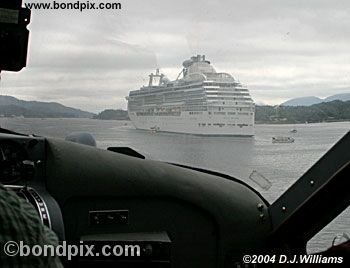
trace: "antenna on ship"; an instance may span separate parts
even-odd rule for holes
[[[151,73],[149,76],[149,87],[156,86],[160,86],[163,82],[164,74],[160,74],[159,68],[156,69],[156,74]]]
[[[179,80],[179,79],[182,73],[183,74],[184,73],[184,69],[182,69],[180,73],[178,75],[176,79],[176,81]]]
[[[149,76],[149,87],[151,87],[153,82],[153,78],[154,74],[152,72]]]

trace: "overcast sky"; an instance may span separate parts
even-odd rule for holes
[[[97,112],[107,108],[126,108],[125,98],[130,90],[134,90],[147,83],[148,74],[158,67],[172,81],[181,70],[182,61],[196,54],[205,54],[217,71],[228,72],[248,87],[253,98],[257,103],[278,104],[293,97],[312,96],[325,97],[339,93],[350,92],[350,2],[333,0],[254,1],[240,0],[215,1],[159,0],[121,0],[122,9],[115,11],[87,11],[83,12],[62,10],[51,11],[33,10],[32,17],[28,64],[27,68],[19,73],[3,73],[1,82],[0,93],[28,100],[53,101],[93,112]],[[44,0],[25,0],[34,2]]]

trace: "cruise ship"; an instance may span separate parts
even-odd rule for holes
[[[208,60],[206,60],[205,55],[197,55],[183,62],[183,68],[176,80],[171,81],[157,70],[149,75],[149,83],[138,90],[129,91],[128,102],[128,114],[134,126],[138,129],[153,131],[168,132],[202,135],[229,136],[254,136],[254,127],[255,105],[251,97],[247,88],[229,74],[225,73],[217,72]]]

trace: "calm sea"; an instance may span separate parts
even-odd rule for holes
[[[127,146],[132,148],[152,159],[185,164],[219,171],[241,179],[255,188],[271,203],[275,200],[308,169],[350,129],[350,122],[288,125],[256,125],[256,135],[252,138],[218,137],[205,137],[189,135],[162,133],[152,133],[145,131],[135,130],[129,121],[110,121],[86,119],[37,119],[15,118],[0,118],[1,127],[24,133],[41,135],[51,137],[63,138],[74,132],[89,132],[95,137],[98,147],[105,148],[112,146]],[[350,235],[350,210],[349,208],[310,241],[308,247],[310,252],[328,248],[332,243],[333,238],[344,233]],[[272,144],[271,140],[272,136],[290,136],[295,139],[295,143],[285,144]],[[297,129],[297,133],[289,133],[293,129]],[[261,187],[270,186],[268,190]],[[250,179],[258,180],[259,184]]]

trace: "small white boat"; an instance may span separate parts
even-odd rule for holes
[[[295,141],[294,138],[290,137],[276,136],[277,137],[272,137],[272,143],[293,143]]]
[[[161,129],[159,128],[160,127],[154,126],[150,128],[150,132],[153,133],[155,133],[159,131]]]

